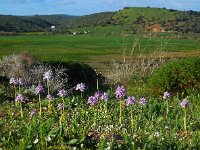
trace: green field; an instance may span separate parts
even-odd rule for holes
[[[92,35],[24,35],[20,36],[0,36],[0,57],[5,56],[3,55],[17,54],[24,51],[29,53],[33,55],[42,60],[48,61],[52,60],[67,61],[72,61],[95,62],[101,62],[110,61],[112,58],[117,59],[121,59],[122,57],[123,51],[125,51],[128,57],[130,54],[133,46],[136,42],[138,43],[135,49],[135,53],[149,53],[157,49],[160,49],[161,47],[171,55],[170,51],[173,52],[172,55],[177,54],[176,52],[181,53],[181,55],[192,55],[195,51],[195,56],[200,50],[200,42],[196,40],[180,39],[171,39],[151,38],[138,38],[138,36],[106,36],[100,35],[96,36]],[[162,46],[166,44],[166,47]],[[139,41],[135,40],[139,39]]]

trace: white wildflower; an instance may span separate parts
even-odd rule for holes
[[[38,138],[32,143],[36,144],[40,141],[39,140]]]

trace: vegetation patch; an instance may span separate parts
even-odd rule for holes
[[[159,95],[165,91],[169,91],[172,93],[177,94],[175,93],[183,94],[187,94],[192,91],[198,91],[200,86],[200,59],[198,58],[187,58],[185,59],[180,59],[174,60],[164,65],[159,69],[153,73],[153,74],[148,81],[148,84],[151,89],[152,93],[155,95]]]
[[[184,99],[177,97],[170,96],[170,93],[165,92],[163,98],[141,97],[137,95],[129,95],[125,87],[121,85],[114,86],[107,91],[97,87],[96,92],[91,94],[85,83],[79,83],[70,87],[61,89],[53,96],[50,87],[54,73],[49,70],[43,74],[43,83],[36,84],[33,90],[33,95],[31,98],[26,92],[26,83],[18,78],[10,78],[8,87],[13,94],[12,101],[5,100],[1,105],[0,110],[0,148],[7,149],[84,149],[151,149],[198,149],[200,141],[199,138],[200,134],[199,129],[199,103],[200,97],[194,95]]]

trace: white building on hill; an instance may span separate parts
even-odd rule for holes
[[[55,29],[56,28],[53,24],[51,27],[51,29]]]

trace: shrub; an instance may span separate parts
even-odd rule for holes
[[[24,82],[30,86],[33,85],[38,85],[36,84],[40,83],[44,85],[46,84],[46,81],[43,80],[43,77],[44,73],[50,70],[52,70],[53,74],[53,76],[51,80],[50,87],[52,93],[57,93],[58,90],[64,88],[68,86],[68,76],[66,72],[67,70],[68,69],[62,66],[56,66],[58,67],[51,66],[50,62],[48,63],[36,63],[29,68],[26,72],[25,76],[23,76],[23,79],[26,81]]]
[[[24,53],[23,53],[19,55],[15,55],[5,56],[1,59],[0,60],[0,77],[8,78],[9,79],[13,77],[16,78],[21,78],[24,80],[27,87],[32,87],[32,85],[36,85],[39,83],[43,84],[44,85],[47,83],[43,81],[43,76],[45,72],[51,69],[53,73],[53,77],[51,81],[50,87],[52,92],[56,94],[57,90],[67,86],[68,77],[67,76],[66,71],[67,69],[60,66],[56,67],[56,68],[47,63],[40,63],[34,60],[33,57],[28,54]]]
[[[42,63],[37,61],[31,56],[25,53],[19,55],[15,55],[5,56],[0,60],[0,77],[2,77],[2,81],[3,81],[3,77],[9,79],[13,77],[16,78],[21,78],[25,81],[27,90],[30,94],[33,88],[34,90],[33,85],[37,85],[39,83],[46,85],[46,81],[43,80],[43,74],[49,70],[52,70],[53,74],[53,75],[50,86],[51,92],[52,94],[56,94],[58,89],[67,88],[70,86],[68,85],[72,86],[72,87],[81,82],[85,83],[90,90],[92,91],[96,90],[97,81],[97,77],[99,82],[99,86],[101,89],[107,87],[103,84],[105,79],[101,74],[97,74],[93,68],[86,64],[81,63],[69,62],[61,62],[57,61],[43,62]]]
[[[108,78],[109,79],[115,83],[120,83],[125,84],[132,80],[133,81],[137,81],[137,79],[138,77],[142,79],[149,77],[153,72],[156,69],[166,61],[166,59],[161,57],[157,57],[151,58],[153,57],[149,57],[147,58],[133,58],[130,60],[125,60],[121,62],[118,62],[114,60],[111,65],[111,69],[109,75],[107,76]]]
[[[33,57],[28,54],[24,53],[23,53],[19,55],[13,55],[5,56],[1,59],[0,60],[0,76],[9,78],[16,77],[21,77],[25,76],[26,72],[27,69],[31,67],[30,66],[34,64],[35,60],[34,61]]]
[[[55,68],[59,67],[66,68],[66,73],[68,76],[68,84],[72,86],[74,86],[79,83],[82,82],[86,84],[88,88],[92,91],[96,90],[96,85],[97,79],[98,77],[99,85],[99,86],[102,90],[102,88],[106,88],[106,85],[104,85],[104,81],[105,79],[101,74],[97,74],[93,68],[88,65],[83,63],[73,62],[48,62],[49,64]]]
[[[198,90],[200,87],[199,88],[200,82],[200,58],[185,58],[187,59],[174,60],[167,63],[160,68],[161,69],[156,70],[148,80],[148,86],[150,87],[152,94],[157,95],[161,95],[164,91],[168,91],[175,94],[177,93],[182,94],[186,94],[191,90]]]

